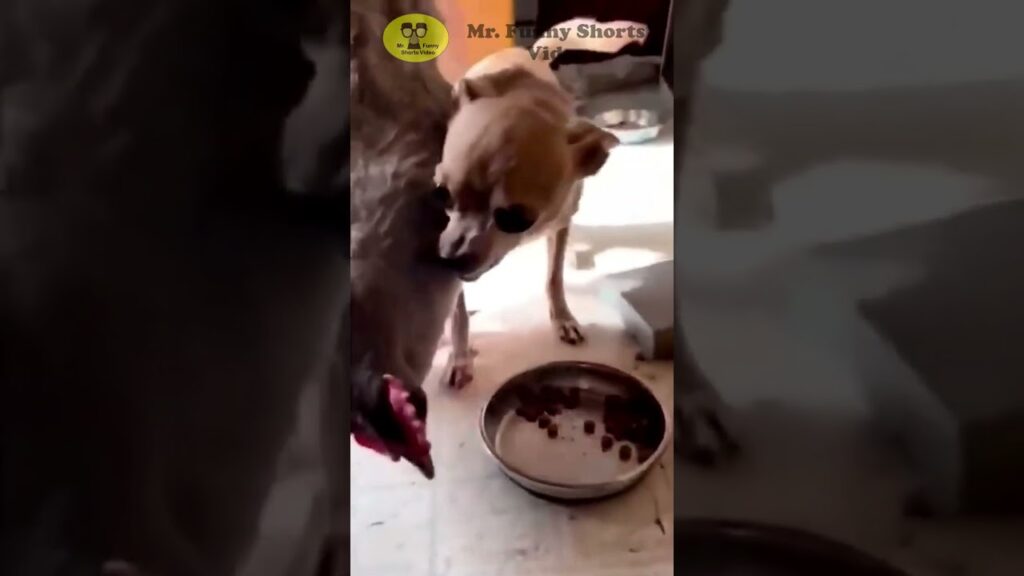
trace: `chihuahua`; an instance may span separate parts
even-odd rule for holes
[[[571,218],[577,210],[582,191],[582,180],[599,172],[618,140],[615,136],[574,115],[574,99],[559,84],[551,68],[553,57],[569,48],[614,54],[631,43],[642,43],[649,33],[646,25],[625,21],[602,23],[582,17],[556,25],[529,49],[517,47],[499,51],[476,63],[453,88],[457,109],[449,125],[441,160],[435,171],[436,190],[448,210],[449,221],[438,243],[441,256],[451,263],[463,280],[473,282],[500,262],[514,248],[543,236],[547,238],[548,254],[547,294],[552,325],[562,341],[574,345],[584,342],[584,335],[564,296],[563,265]],[[453,351],[447,378],[450,385],[460,389],[472,380],[472,354],[468,341],[468,314],[463,297],[458,298],[451,324]]]

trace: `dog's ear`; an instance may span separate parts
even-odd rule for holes
[[[461,106],[480,98],[491,97],[500,97],[506,95],[513,90],[526,86],[535,86],[541,81],[527,70],[520,67],[513,67],[482,75],[460,79],[453,88],[453,94],[458,105]]]
[[[567,137],[575,169],[578,178],[592,176],[600,170],[608,159],[611,149],[620,143],[618,138],[614,135],[585,120],[576,119],[569,125]]]
[[[453,95],[457,105],[462,106],[471,102],[481,97],[494,95],[485,82],[478,78],[463,78],[456,83],[453,89]]]

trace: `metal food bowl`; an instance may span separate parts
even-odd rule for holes
[[[483,408],[480,421],[481,436],[486,449],[507,476],[526,490],[543,497],[574,501],[604,498],[626,490],[636,484],[660,458],[668,444],[670,432],[668,413],[647,386],[640,380],[616,368],[595,363],[568,361],[547,364],[516,375],[498,388]],[[649,440],[634,442],[617,441],[608,449],[602,446],[602,437],[606,434],[604,416],[608,396],[619,403],[619,423],[628,420],[644,431],[643,436]],[[548,417],[558,426],[553,438],[540,424],[539,418],[527,419],[524,406],[537,404],[523,399],[541,397],[553,390],[564,398],[577,394],[576,400]],[[593,423],[593,430],[587,431],[587,421]]]
[[[648,109],[612,109],[598,114],[593,118],[594,124],[612,133],[624,144],[635,144],[650,141],[657,138],[663,125],[656,111]]]
[[[780,576],[807,575],[850,576],[908,576],[905,572],[849,546],[800,530],[750,522],[695,519],[677,521],[674,534],[675,564],[681,573],[697,576]]]

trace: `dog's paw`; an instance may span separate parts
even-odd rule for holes
[[[444,380],[453,389],[459,390],[471,383],[474,377],[474,365],[473,356],[475,356],[475,351],[470,349],[469,354],[464,356],[451,354],[445,373]]]
[[[694,464],[706,467],[713,467],[725,460],[732,459],[741,449],[724,415],[725,408],[720,398],[706,389],[685,394],[677,400],[675,407],[676,428],[675,449],[680,456]]]
[[[560,340],[571,345],[577,345],[583,343],[585,339],[583,332],[578,322],[573,317],[563,318],[556,317],[552,319],[552,325]]]

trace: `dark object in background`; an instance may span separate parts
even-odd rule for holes
[[[579,101],[593,105],[590,101],[605,94],[657,85],[661,68],[660,57],[636,57],[626,54],[609,61],[597,63],[564,65],[559,67],[555,74],[561,85]],[[584,269],[594,265],[587,263],[585,251],[579,251],[574,255],[578,263],[575,267]]]
[[[711,520],[680,520],[675,524],[675,566],[679,573],[695,576],[718,576],[740,574],[744,576],[795,576],[799,575],[832,576],[909,576],[903,572],[852,547],[798,530],[754,523]]]
[[[609,55],[578,51],[565,52],[555,59],[554,66],[602,62],[621,55],[646,56],[660,56],[664,45],[668,26],[671,0],[633,0],[626,2],[619,0],[538,0],[535,21],[535,31],[544,31],[560,23],[574,18],[586,16],[602,21],[628,20],[645,23],[650,29],[650,36],[643,45],[632,45],[616,54]]]
[[[547,430],[548,437],[553,439],[557,437],[558,435],[559,428],[557,424],[552,422],[548,427]]]
[[[579,100],[584,101],[597,95],[641,86],[657,84],[666,46],[671,47],[666,41],[670,23],[671,0],[643,0],[626,3],[615,0],[589,1],[578,0],[554,2],[542,0],[516,0],[517,24],[521,30],[543,32],[560,23],[579,17],[590,17],[602,22],[620,20],[630,20],[647,24],[651,33],[642,45],[633,44],[614,54],[603,54],[581,51],[568,51],[561,54],[552,62],[552,67],[563,86]],[[517,45],[527,47],[533,43],[534,38],[516,38]]]
[[[674,36],[675,30],[674,13],[674,2],[670,2],[670,5],[667,17],[668,27],[662,52],[660,76],[669,91],[674,91],[674,56],[673,52],[674,48]]]
[[[594,421],[590,420],[584,421],[584,432],[589,435],[594,433],[596,429],[596,425]]]

